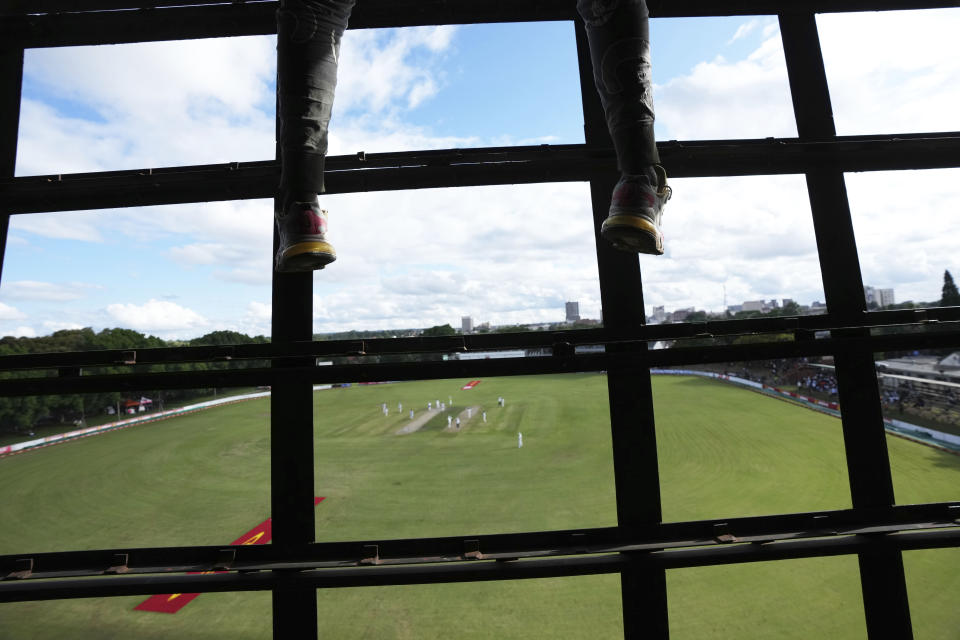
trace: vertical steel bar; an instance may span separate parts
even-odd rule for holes
[[[315,541],[312,383],[292,376],[277,379],[272,388],[271,403],[271,508],[274,546],[298,547]],[[274,343],[311,340],[312,336],[312,273],[275,274],[273,280],[273,325],[272,338]],[[316,591],[311,588],[277,589],[273,591],[273,625],[275,638],[316,637]],[[308,358],[298,365],[308,365],[313,361]]]
[[[857,508],[891,505],[895,501],[873,357],[869,349],[856,352],[837,354],[835,358],[852,505]],[[844,177],[840,171],[825,169],[807,172],[806,176],[828,311],[839,316],[857,316],[866,311],[863,285]],[[829,139],[836,135],[824,63],[814,13],[780,14],[779,20],[799,135],[801,139]],[[901,552],[860,553],[859,562],[867,628],[870,638],[913,638]],[[869,337],[869,330],[855,330],[857,336]]]
[[[293,376],[284,376],[276,379],[271,391],[271,506],[273,545],[299,548],[315,541],[313,409],[312,383]],[[272,340],[275,344],[312,340],[313,272],[279,274],[274,271],[272,282]],[[315,588],[275,588],[272,593],[273,615],[273,638],[317,638],[317,597]],[[298,362],[288,362],[286,366],[309,366],[314,363],[310,357]],[[274,256],[279,246],[279,236],[274,224],[273,239]],[[280,126],[277,119],[276,132],[279,141]],[[277,144],[276,157],[280,160],[280,150]],[[278,202],[275,197],[273,204],[276,209]]]
[[[0,49],[0,178],[14,177],[17,152],[24,56],[24,50],[20,48]],[[10,216],[7,211],[0,211],[0,279],[2,274]]]
[[[618,524],[626,532],[642,525],[661,522],[662,517],[652,391],[649,368],[641,356],[630,368],[612,369],[607,372]],[[625,332],[646,322],[639,262],[635,255],[615,250],[599,236],[600,227],[608,212],[612,190],[619,176],[613,170],[610,176],[590,182],[604,327],[613,332]],[[669,635],[667,612],[666,571],[660,568],[630,569],[621,572],[621,592],[623,609],[624,637],[629,638],[667,639]],[[588,145],[613,148],[595,86],[586,32],[578,19],[575,23],[580,79],[585,125],[585,140]],[[613,351],[616,347],[608,345],[607,349]]]

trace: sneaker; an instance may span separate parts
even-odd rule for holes
[[[609,213],[601,228],[601,236],[608,241],[617,249],[630,252],[657,255],[663,255],[663,235],[660,229],[663,207],[672,195],[672,189],[668,186],[666,173],[661,165],[653,165],[657,182],[654,186],[647,175],[622,175],[613,191]]]
[[[280,244],[276,255],[275,268],[276,272],[300,272],[322,269],[328,264],[336,260],[336,253],[333,247],[324,239],[327,228],[327,211],[319,208],[318,202],[315,197],[312,201],[304,202],[293,201],[283,209],[282,215],[277,214],[276,218],[280,239]]]

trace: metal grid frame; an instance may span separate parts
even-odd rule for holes
[[[811,0],[800,6],[788,0],[648,0],[652,17],[775,14],[779,19],[799,137],[792,139],[668,142],[659,145],[663,162],[676,177],[805,173],[829,313],[823,316],[646,326],[638,260],[596,242],[605,328],[586,331],[311,343],[311,274],[273,276],[273,342],[269,345],[180,348],[0,357],[0,370],[38,370],[37,377],[0,381],[0,396],[135,389],[270,384],[280,401],[272,403],[271,498],[274,542],[260,547],[170,547],[0,556],[0,602],[174,592],[272,590],[275,637],[316,636],[316,587],[490,580],[620,573],[625,637],[668,638],[666,568],[856,553],[858,558],[868,634],[873,638],[912,637],[901,550],[960,546],[960,502],[895,506],[873,360],[876,350],[960,346],[960,308],[866,313],[860,268],[842,172],[960,166],[960,132],[837,137],[815,21],[815,13],[953,7],[959,3],[921,0]],[[447,378],[607,370],[618,527],[482,536],[314,543],[311,385],[316,382]],[[650,373],[653,366],[828,354],[835,356],[852,509],[680,523],[662,523]],[[275,33],[273,0],[85,0],[9,0],[0,11],[0,258],[4,250],[10,214],[201,201],[272,197],[279,173],[277,161],[14,178],[24,48]],[[328,192],[576,180],[590,182],[597,240],[616,175],[611,145],[593,84],[585,34],[575,20],[587,144],[334,156],[328,160]],[[574,19],[574,0],[361,0],[349,28]],[[315,356],[445,352],[520,347],[548,348],[553,356],[540,358],[315,367]],[[792,332],[794,341],[648,351],[654,340]],[[271,367],[188,373],[143,373],[143,365],[162,363],[270,359]],[[577,354],[576,345],[603,344],[605,354]],[[101,375],[96,367],[124,365],[126,373]],[[871,328],[899,326],[898,335],[880,335]],[[215,568],[229,572],[215,575],[181,575]]]

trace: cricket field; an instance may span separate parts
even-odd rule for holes
[[[597,374],[488,378],[466,391],[467,379],[343,387],[314,392],[316,495],[326,498],[316,507],[317,541],[484,534],[616,525],[615,498],[605,375]],[[167,545],[225,545],[269,517],[269,397],[99,435],[0,459],[0,554]],[[670,521],[848,508],[850,500],[839,419],[712,380],[667,376],[653,378],[663,516]],[[317,591],[319,629],[323,638],[622,638],[619,577],[608,575],[468,584],[333,589]],[[866,636],[856,557],[835,557],[674,570],[667,573],[671,638],[861,638]],[[203,594],[174,614],[133,610],[146,596],[0,604],[0,639],[217,638],[270,638],[272,598],[268,592]],[[904,560],[916,639],[960,639],[960,548],[905,552]],[[888,439],[897,503],[960,500],[960,457],[894,437]],[[433,411],[416,431],[397,433],[425,414],[429,401]],[[461,418],[461,429],[448,429],[447,415]]]

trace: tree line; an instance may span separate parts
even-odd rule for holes
[[[85,420],[89,417],[103,415],[109,407],[115,407],[124,400],[138,400],[144,396],[152,399],[156,408],[162,408],[165,403],[178,403],[213,393],[212,389],[164,390],[143,389],[138,391],[0,398],[0,432],[29,432],[37,425],[45,422],[66,423]],[[0,340],[0,356],[64,352],[108,350],[134,350],[167,347],[266,343],[270,340],[263,336],[251,337],[235,331],[216,331],[188,341],[168,341],[132,330],[119,328],[106,329],[96,332],[90,328],[57,331],[48,336],[34,337],[5,337]],[[228,366],[265,366],[264,362],[250,362],[234,364],[220,362],[208,363],[188,363],[142,366],[137,369],[141,372],[199,371],[222,369]],[[48,371],[0,371],[0,379],[34,377],[55,374]],[[87,371],[92,374],[110,374],[128,372],[127,368],[106,366]]]

